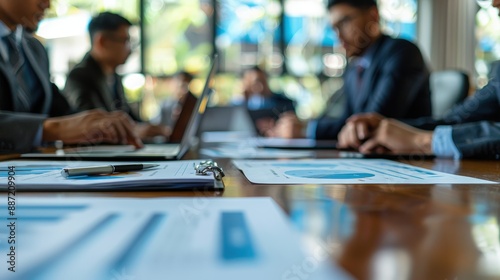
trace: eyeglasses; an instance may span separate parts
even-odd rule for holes
[[[108,39],[112,41],[126,46],[130,49],[133,50],[139,47],[140,43],[138,41],[134,40],[132,40],[132,38],[128,36],[127,37],[108,34],[106,37]]]
[[[362,14],[362,12],[356,12],[345,16],[335,23],[332,24],[332,26],[337,32],[346,31],[348,26],[349,27],[350,27],[355,19],[361,16]]]
[[[115,42],[124,44],[128,43],[126,44],[130,43],[131,39],[130,37],[122,37],[118,36],[108,35],[107,38]]]

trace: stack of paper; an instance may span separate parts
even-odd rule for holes
[[[61,170],[66,167],[74,167],[97,166],[116,164],[131,164],[131,162],[105,162],[77,161],[73,162],[67,161],[6,161],[0,163],[0,177],[7,177],[8,173],[9,167],[14,167],[15,175],[16,190],[81,190],[104,189],[137,189],[141,190],[152,189],[165,189],[188,188],[196,187],[201,189],[222,188],[222,184],[215,182],[213,174],[201,175],[196,174],[194,166],[200,161],[179,161],[157,162],[147,162],[159,164],[157,168],[138,171],[117,173],[105,175],[91,176],[83,176],[66,178],[61,175]],[[6,189],[8,184],[4,184],[1,188]]]
[[[15,255],[12,263],[1,262],[0,267],[0,279],[95,280],[220,279],[306,279],[349,279],[344,273],[334,266],[327,256],[317,261],[314,254],[308,254],[303,250],[299,234],[293,229],[283,213],[270,198],[228,199],[198,197],[177,199],[67,198],[27,198],[21,196],[17,201],[15,229],[9,233],[4,225],[0,230],[0,251],[4,256],[12,250]],[[13,234],[16,240],[13,251],[5,241]],[[3,206],[2,211],[7,213],[7,209]],[[15,272],[7,269],[12,266]]]

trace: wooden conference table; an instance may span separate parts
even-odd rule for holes
[[[250,183],[239,170],[234,167],[229,159],[219,159],[219,164],[224,167],[226,174],[224,180],[226,187],[224,192],[202,191],[170,192],[64,192],[24,193],[23,195],[51,196],[116,197],[195,197],[199,199],[216,196],[225,197],[272,197],[290,217],[293,224],[309,237],[319,242],[329,257],[321,261],[332,261],[358,279],[458,279],[500,279],[500,185],[290,185],[255,185]],[[425,159],[400,159],[401,162],[434,170],[500,182],[500,161]],[[316,156],[322,158],[337,157],[336,151],[317,151]],[[197,154],[190,152],[185,159],[197,158]]]

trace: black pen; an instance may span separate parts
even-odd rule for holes
[[[92,166],[85,167],[67,168],[63,168],[61,172],[62,176],[67,178],[68,177],[88,175],[111,174],[117,172],[124,172],[135,171],[152,168],[159,166],[158,164],[127,164],[123,165],[114,165]]]

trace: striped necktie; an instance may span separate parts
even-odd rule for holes
[[[20,47],[16,43],[15,36],[15,32],[12,32],[11,34],[5,37],[5,42],[8,48],[9,57],[9,61],[12,67],[12,69],[17,81],[17,90],[14,91],[14,95],[22,106],[16,111],[23,112],[30,112],[32,105],[30,101],[29,88],[25,80],[24,76],[26,72],[26,62],[24,56],[21,52]]]

